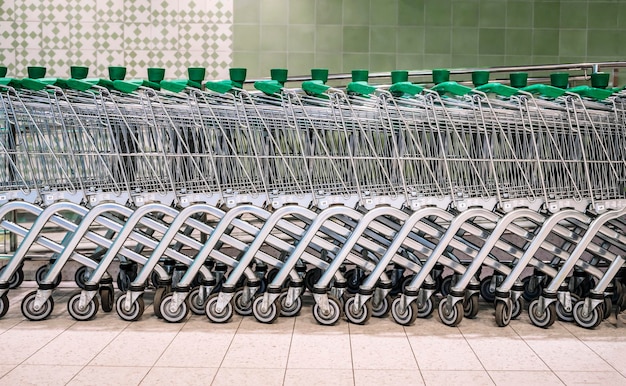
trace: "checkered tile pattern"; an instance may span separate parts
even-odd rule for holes
[[[0,0],[2,7],[0,14],[0,65],[9,67],[8,76],[25,77],[27,65],[47,66],[48,76],[68,77],[70,65],[86,65],[90,67],[90,76],[107,76],[107,66],[112,65],[127,65],[127,77],[146,77],[146,67],[166,67],[166,78],[186,77],[186,67],[201,66],[207,68],[207,77],[218,79],[227,77],[232,60],[233,0]]]

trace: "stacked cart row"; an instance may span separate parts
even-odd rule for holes
[[[190,80],[163,80],[163,70],[151,69],[148,80],[124,80],[124,68],[111,68],[111,78],[86,78],[86,71],[75,68],[71,79],[49,78],[33,73],[27,78],[0,78],[0,228],[17,243],[0,274],[0,317],[9,311],[8,291],[21,283],[23,262],[36,251],[46,250],[51,260],[36,272],[38,289],[24,296],[20,310],[30,320],[43,320],[51,314],[62,269],[71,261],[80,264],[76,279],[79,290],[68,299],[68,313],[79,321],[116,309],[121,318],[132,321],[143,317],[145,291],[154,291],[154,313],[168,322],[184,321],[189,313],[204,314],[213,322],[225,323],[236,313],[267,323],[302,312],[304,294],[312,293],[314,318],[323,325],[332,325],[344,317],[358,324],[390,314],[396,322],[407,326],[437,310],[442,323],[453,326],[479,312],[479,296],[495,306],[495,324],[505,326],[527,308],[532,324],[548,328],[559,318],[591,329],[626,305],[622,277],[626,248],[626,113],[622,89],[608,87],[608,74],[593,73],[591,86],[568,87],[567,74],[554,74],[552,84],[527,84],[526,74],[514,73],[508,83],[488,82],[489,72],[475,72],[473,87],[449,80],[448,71],[433,71],[433,83],[412,84],[406,71],[393,71],[388,85],[370,85],[367,71],[356,70],[350,83],[340,87],[327,84],[328,72],[318,69],[298,88],[286,86],[287,70],[273,70],[272,78],[244,88],[245,69],[231,69],[231,80],[204,82],[203,70],[190,68]],[[120,274],[113,278],[110,273],[119,262]]]

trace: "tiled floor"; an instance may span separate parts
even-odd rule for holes
[[[428,319],[418,319],[414,326],[401,327],[389,319],[373,319],[365,326],[350,325],[345,320],[332,327],[319,326],[312,317],[310,305],[297,318],[281,318],[273,325],[262,325],[250,317],[236,317],[229,323],[221,325],[211,324],[205,317],[191,316],[182,324],[168,324],[152,316],[152,307],[148,306],[142,319],[134,323],[123,322],[116,313],[100,314],[90,322],[76,322],[67,314],[66,303],[69,290],[59,289],[54,297],[56,306],[52,318],[41,322],[26,322],[19,309],[21,299],[29,288],[23,288],[9,293],[11,306],[6,316],[0,320],[0,385],[93,385],[183,384],[248,385],[543,385],[576,384],[626,385],[626,315],[612,316],[594,331],[584,330],[572,324],[558,323],[547,331],[532,326],[526,314],[506,328],[496,328],[490,307],[484,304],[476,320],[465,319],[457,329],[444,326],[435,315]],[[145,295],[148,305],[152,297]]]

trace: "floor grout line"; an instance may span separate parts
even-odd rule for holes
[[[211,380],[209,384],[212,385],[216,378],[224,363],[224,361],[229,352],[236,337],[240,329],[243,322],[243,316],[239,321],[237,328],[233,334],[228,346],[220,363],[215,374]]]
[[[348,328],[348,340],[350,349],[350,353],[352,368],[352,375],[353,385],[356,385],[356,379],[355,368],[353,351],[352,342],[352,336],[351,323],[347,322]],[[340,321],[344,321],[341,318]]]
[[[297,321],[297,317],[293,318],[293,322],[292,329],[291,337],[289,345],[289,349],[288,351],[287,358],[285,366],[285,370],[283,376],[283,383],[282,381],[283,386],[284,386],[286,378],[286,374],[289,367],[289,360],[291,352],[292,345],[295,332],[295,328]]]
[[[560,378],[556,372],[544,359],[539,353],[535,351],[535,350],[526,339],[522,336],[520,334],[514,327],[515,326],[508,324],[511,329],[524,343],[541,361],[560,382],[565,385],[567,383],[562,379]]]
[[[402,326],[403,329],[408,342],[416,364],[423,384],[426,385],[426,382],[421,368],[413,347],[409,338],[407,331],[406,326]]]
[[[156,358],[154,362],[150,367],[148,371],[137,384],[138,386],[142,383],[158,362],[163,356],[164,354],[172,344],[174,341],[180,334],[185,325],[188,323],[189,319],[189,315],[187,315],[187,317],[185,321],[168,344],[163,350],[160,355]],[[154,314],[154,301],[152,304],[153,312]]]
[[[475,350],[474,349],[469,341],[463,332],[460,328],[460,327],[457,326],[455,327],[461,335],[472,352],[475,356],[478,361],[481,365],[483,369],[483,370],[488,376],[494,385],[496,385],[495,381],[489,372],[486,368],[482,360]]]
[[[584,341],[579,337],[572,331],[563,324],[563,328],[571,334],[574,338],[580,342],[586,347],[600,358],[619,374],[624,378],[626,379],[626,376],[620,371],[616,368],[601,355],[597,352]]]

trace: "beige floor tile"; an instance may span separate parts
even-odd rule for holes
[[[276,324],[262,324],[257,322],[251,318],[244,318],[226,354],[222,367],[233,368],[285,368],[287,364],[295,318],[279,318]]]
[[[550,386],[563,385],[560,379],[551,371],[526,371],[490,371],[488,372],[496,385],[509,386],[525,386],[529,385],[538,386]]]
[[[291,318],[279,317],[274,323],[268,324],[260,323],[253,317],[246,317],[242,318],[241,322],[238,328],[238,333],[277,333],[281,334],[287,331],[292,332],[294,328],[296,318]]]
[[[352,370],[322,369],[287,369],[285,376],[284,383],[285,386],[296,386],[300,385],[315,386],[345,386],[350,386],[354,385],[353,373]]]
[[[612,367],[626,376],[626,361],[623,360],[626,358],[626,342],[622,339],[610,340],[603,341],[597,340],[592,341],[588,340],[584,343],[599,356],[611,365]]]
[[[545,371],[549,369],[537,354],[532,351],[522,339],[517,336],[513,337],[499,337],[493,336],[485,337],[466,337],[469,344],[486,370],[528,370]]]
[[[169,385],[173,386],[184,385],[210,385],[218,371],[218,368],[201,368],[179,367],[153,367],[142,380],[141,385]]]
[[[17,366],[15,365],[0,365],[0,378],[12,370]]]
[[[300,333],[307,333],[338,334],[349,334],[349,324],[345,320],[341,320],[336,324],[332,326],[328,326],[320,325],[313,317],[310,306],[305,306],[299,316],[295,320],[295,324],[294,331]]]
[[[433,385],[437,386],[442,385],[450,386],[485,385],[493,385],[493,382],[486,371],[421,371],[426,385]]]
[[[369,326],[350,326],[350,336],[354,369],[399,369],[403,370],[410,369],[417,369],[417,363],[404,329],[391,321],[385,323],[381,320],[374,320]]]
[[[420,369],[425,370],[485,370],[468,343],[458,329],[446,326],[437,321],[427,328],[422,328],[422,326],[412,326],[406,327],[407,335]]]
[[[116,331],[98,331],[97,333],[91,332],[67,330],[56,337],[49,343],[38,351],[25,361],[26,364],[56,364],[61,365],[65,364],[78,365],[86,365],[106,346],[120,333]]]
[[[241,386],[256,386],[260,385],[269,386],[278,386],[283,384],[285,373],[285,369],[252,369],[230,368],[220,368],[217,373],[213,381],[212,386],[230,386],[234,385]]]
[[[177,332],[149,332],[126,330],[121,333],[100,352],[90,363],[90,365],[99,366],[127,366],[132,358],[132,365],[139,366],[153,366],[174,338]]]
[[[228,333],[233,334],[237,332],[242,321],[243,317],[239,315],[234,315],[229,322],[221,324],[210,322],[206,316],[202,315],[193,315],[185,322],[181,330],[183,332],[211,332]]]
[[[626,385],[626,378],[616,371],[604,372],[594,372],[586,371],[582,372],[566,371],[559,371],[555,373],[567,386],[582,385],[601,385],[622,386]]]
[[[226,353],[234,337],[234,333],[207,330],[206,332],[180,332],[163,353],[157,362],[155,366],[192,367],[220,367]]]
[[[415,386],[424,385],[424,382],[420,371],[416,370],[395,370],[391,371],[371,370],[354,370],[355,384],[357,386],[386,386],[409,385]]]
[[[63,385],[70,381],[74,375],[78,373],[83,368],[79,366],[39,365],[19,365],[0,379],[0,385],[4,386],[27,385]]]
[[[20,324],[19,328],[14,328],[0,335],[0,357],[4,364],[19,364],[21,363],[46,345],[63,331],[59,329],[47,329],[41,324],[32,330],[28,327],[33,326],[35,327],[36,323],[25,322]]]
[[[352,369],[352,362],[350,342],[347,324],[337,332],[327,326],[311,325],[308,321],[302,322],[300,317],[296,320],[287,367],[301,369],[313,368],[334,369]]]
[[[553,371],[612,371],[613,369],[609,364],[583,343],[576,339],[565,339],[546,338],[542,339],[525,339],[526,342],[532,349],[549,367]]]
[[[146,375],[150,369],[149,367],[139,367],[130,365],[133,367],[90,366],[84,367],[71,381],[68,385],[87,385],[91,384],[104,385],[109,385],[113,386],[118,385],[138,385]]]

